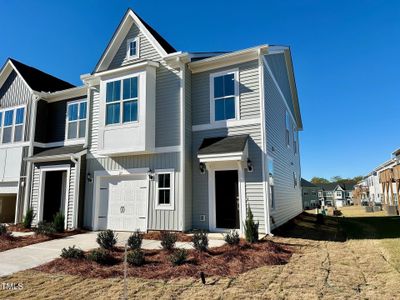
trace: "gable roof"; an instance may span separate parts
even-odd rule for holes
[[[229,136],[209,138],[205,138],[202,143],[198,151],[198,155],[202,155],[218,154],[231,153],[242,152],[245,148],[249,135],[238,135],[236,136]]]
[[[39,92],[53,92],[71,88],[75,86],[67,82],[35,68],[22,63],[14,59],[10,58],[8,60],[16,70],[23,78],[29,87],[33,90]]]
[[[312,187],[317,188],[317,186],[312,183],[308,181],[303,178],[301,178],[301,186],[304,187]]]
[[[92,74],[102,70],[102,66],[105,64],[108,66],[116,52],[121,44],[129,29],[134,22],[139,28],[142,32],[149,40],[160,54],[163,57],[169,54],[177,52],[175,48],[170,44],[153,28],[146,22],[136,13],[131,9],[129,8],[126,12],[103,53],[95,67]]]
[[[355,184],[353,184],[349,182],[350,183],[337,183],[319,184],[320,188],[326,191],[334,191],[338,186],[344,190],[346,191],[349,190],[353,190]]]

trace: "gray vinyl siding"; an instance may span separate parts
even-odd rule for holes
[[[70,175],[67,179],[69,182],[68,190],[65,192],[68,196],[67,210],[65,213],[65,217],[67,221],[67,229],[72,229],[73,219],[74,214],[75,210],[74,204],[75,194],[76,173],[76,169],[75,165],[65,161],[63,162],[59,162],[56,164],[70,164],[70,169],[69,167]],[[40,197],[40,189],[41,185],[40,178],[40,167],[46,165],[51,165],[51,163],[44,163],[42,164],[34,164],[33,167],[32,176],[31,199],[30,203],[35,215],[38,216],[38,208]],[[37,218],[35,218],[32,223],[35,227],[37,224]]]
[[[179,164],[180,156],[179,152],[172,152],[170,153],[165,153],[146,155],[125,156],[109,158],[110,157],[104,157],[93,159],[87,159],[87,172],[92,174],[96,171],[106,171],[122,170],[140,168],[149,168],[153,170],[160,169],[175,169],[175,201],[174,210],[156,210],[154,200],[155,194],[155,181],[150,181],[150,188],[148,226],[148,230],[180,230],[183,220],[179,220],[179,211],[181,203],[179,200],[180,180],[179,182],[180,170]],[[84,226],[90,228],[92,225],[93,193],[94,183],[87,183],[85,191]]]
[[[242,199],[246,199],[246,206],[250,206],[254,215],[255,220],[260,223],[260,232],[265,232],[263,180],[262,175],[262,158],[261,127],[259,123],[258,125],[250,125],[203,131],[193,132],[193,175],[192,179],[193,189],[193,228],[208,229],[209,220],[208,216],[209,214],[208,207],[209,203],[208,190],[208,173],[201,174],[198,167],[199,163],[197,156],[198,149],[201,143],[204,138],[234,135],[249,134],[250,138],[248,144],[249,157],[253,163],[254,167],[253,172],[244,171],[245,181],[245,195]],[[206,222],[200,222],[200,215],[206,215]]]
[[[192,121],[191,98],[191,74],[190,70],[186,66],[185,75],[185,154],[185,173],[184,177],[185,183],[185,198],[182,200],[185,201],[185,223],[184,229],[191,229],[192,225],[192,161]]]
[[[193,125],[207,124],[210,123],[210,75],[219,72],[236,68],[239,68],[239,91],[240,95],[239,99],[240,107],[240,119],[252,119],[260,117],[259,108],[260,110],[259,93],[259,79],[258,60],[252,61],[219,69],[198,73],[192,75],[192,115]]]
[[[288,102],[288,105],[293,115],[295,116],[294,107],[290,87],[288,76],[287,66],[286,65],[284,53],[278,53],[276,54],[264,55],[272,72],[284,96]]]
[[[264,68],[266,122],[267,140],[267,154],[274,159],[274,180],[275,208],[270,213],[275,224],[272,224],[273,228],[283,224],[297,215],[302,212],[302,207],[300,177],[301,179],[299,154],[295,155],[293,147],[293,136],[292,125],[290,129],[290,147],[287,147],[285,136],[285,119],[286,107],[284,101],[279,93],[277,88],[272,79],[269,72]],[[296,172],[298,183],[296,188],[294,188],[293,172]]]
[[[312,200],[314,200],[316,204],[317,202],[318,204],[318,187],[302,187],[302,195],[303,209],[307,208],[305,207],[310,207],[311,201]],[[316,194],[314,195],[313,196],[313,191]],[[307,195],[304,194],[307,193]]]
[[[134,23],[128,32],[119,49],[110,64],[109,69],[114,69],[126,65],[146,60],[150,60],[160,62],[160,65],[156,72],[156,147],[163,147],[179,145],[180,139],[180,124],[179,120],[180,112],[180,84],[179,71],[168,67],[162,59],[158,52],[142,32],[138,28]],[[128,39],[137,37],[139,35],[140,43],[140,57],[136,60],[128,62],[124,62],[126,54],[126,43]]]
[[[0,88],[0,108],[9,108],[22,105],[26,105],[25,119],[25,123],[24,140],[27,141],[29,140],[30,118],[31,105],[32,93],[24,82],[18,74],[14,71],[12,71],[4,83]]]

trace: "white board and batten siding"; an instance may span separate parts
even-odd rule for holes
[[[301,191],[300,180],[301,176],[299,151],[294,155],[293,140],[293,130],[294,122],[291,118],[291,127],[289,137],[289,148],[286,143],[285,122],[285,116],[287,109],[282,95],[273,80],[271,75],[266,67],[264,67],[265,101],[265,105],[267,140],[267,155],[273,158],[274,168],[274,183],[275,207],[270,212],[275,224],[271,224],[273,228],[281,225],[295,217],[302,212]],[[298,182],[296,187],[294,187],[293,172],[295,172],[297,177]],[[283,74],[286,70],[282,70],[278,74]],[[281,64],[280,67],[286,69],[286,66]],[[291,105],[288,104],[290,110]],[[276,64],[275,68],[279,67]],[[291,102],[291,99],[286,100]]]
[[[240,120],[254,120],[250,124],[246,124],[216,129],[202,130],[194,130],[192,134],[192,152],[193,176],[192,180],[193,200],[192,219],[193,217],[193,228],[208,229],[209,220],[208,201],[208,173],[201,174],[198,167],[199,163],[197,156],[198,150],[204,138],[236,135],[249,134],[250,136],[248,143],[249,157],[253,163],[254,167],[253,172],[244,171],[245,181],[245,197],[246,205],[250,206],[254,215],[255,219],[260,225],[260,232],[265,232],[264,201],[262,166],[262,147],[260,115],[260,89],[258,61],[253,61],[192,75],[192,115],[193,125],[202,125],[210,123],[210,74],[226,70],[235,69],[239,69],[239,98]],[[201,215],[205,215],[205,221],[200,220]]]
[[[161,210],[155,209],[155,181],[149,181],[150,190],[148,220],[148,230],[179,230],[185,226],[179,215],[179,211],[182,199],[179,198],[180,182],[180,152],[146,154],[112,157],[102,156],[98,154],[100,118],[100,109],[103,104],[99,89],[91,91],[91,106],[92,118],[90,131],[89,152],[87,163],[87,172],[92,174],[96,171],[112,171],[139,168],[148,168],[152,170],[163,169],[175,169],[175,201],[173,210]],[[172,69],[166,65],[160,55],[147,38],[134,23],[131,27],[112,60],[108,69],[115,69],[130,63],[125,60],[128,39],[139,37],[139,51],[140,57],[136,62],[147,60],[159,62],[160,66],[156,70],[156,99],[155,144],[156,148],[180,146],[180,83],[179,70]],[[84,226],[90,228],[92,224],[93,193],[94,183],[87,183],[85,189]]]

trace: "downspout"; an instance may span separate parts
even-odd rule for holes
[[[80,172],[81,156],[78,157],[78,161],[74,156],[71,156],[70,159],[75,165],[75,184],[74,199],[73,214],[72,229],[73,229],[77,228],[78,212],[79,210],[77,205],[78,205],[79,194],[80,184]]]
[[[30,134],[29,139],[30,137],[28,152],[28,157],[31,157],[33,155],[34,149],[35,131],[36,127],[37,105],[37,104],[40,99],[39,95],[33,94],[32,97],[32,103],[30,119]],[[26,176],[25,183],[24,205],[23,208],[22,217],[24,216],[30,205],[29,206],[31,184],[32,172],[33,172],[32,167],[32,162],[28,161],[27,162]],[[20,214],[19,212],[18,215]]]
[[[186,168],[185,163],[185,107],[185,76],[186,72],[185,65],[182,61],[179,60],[180,74],[181,79],[180,94],[180,146],[180,178],[181,183],[180,188],[180,201],[181,213],[180,211],[181,219],[181,225],[180,227],[183,232],[186,228],[186,217],[185,208],[186,204],[185,193],[186,190],[185,183]]]
[[[264,68],[264,64],[263,53],[260,48],[258,54],[260,90],[260,105],[261,125],[262,153],[262,161],[263,169],[262,167],[263,182],[264,206],[265,230],[265,234],[271,235],[270,207],[269,182],[269,176],[266,175],[269,174],[268,165],[266,164],[267,152],[267,141],[266,122],[265,99]]]

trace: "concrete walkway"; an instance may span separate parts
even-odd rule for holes
[[[0,252],[0,277],[13,274],[13,273],[33,268],[51,261],[59,257],[62,249],[71,246],[75,246],[85,251],[99,247],[96,242],[97,232],[87,232],[89,233],[80,234],[35,244],[24,247],[12,249],[2,252]],[[161,242],[156,240],[143,240],[142,247],[144,249],[161,249]],[[131,233],[125,232],[119,232],[117,246],[124,246]],[[209,247],[217,247],[224,244],[223,240],[209,239]],[[180,248],[191,249],[193,248],[190,242],[177,242],[176,247]]]

